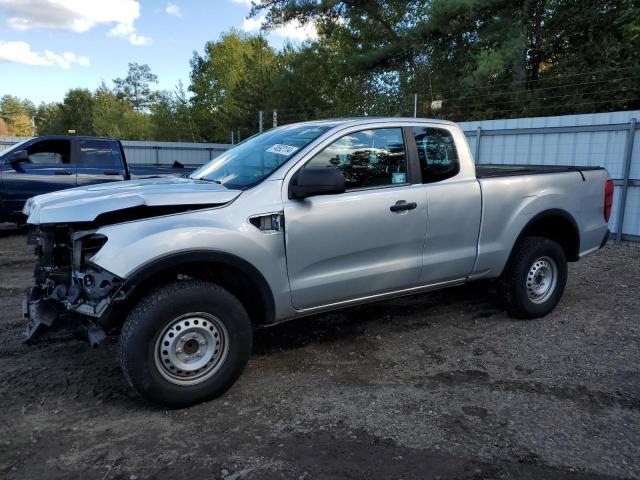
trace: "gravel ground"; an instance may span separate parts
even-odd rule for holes
[[[93,351],[81,341],[65,338],[28,347],[22,344],[21,296],[30,282],[33,260],[25,243],[24,232],[1,230],[0,239],[0,477],[10,479],[58,478],[73,479],[213,478],[240,479],[395,478],[531,478],[640,478],[640,246],[609,247],[570,267],[569,283],[562,302],[550,316],[534,321],[517,321],[506,316],[480,284],[374,304],[301,320],[256,332],[253,357],[240,381],[221,399],[180,411],[160,410],[142,402],[126,384],[116,364],[114,342]]]

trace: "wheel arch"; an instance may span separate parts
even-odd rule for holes
[[[538,236],[550,239],[558,243],[562,248],[568,261],[574,262],[579,260],[580,242],[580,237],[578,225],[575,219],[570,213],[565,210],[559,209],[549,209],[538,213],[525,224],[512,246],[507,263],[504,268],[508,265],[518,244],[526,237],[531,236]]]
[[[114,306],[114,310],[129,309],[152,289],[184,276],[206,280],[221,286],[234,295],[245,307],[253,324],[257,326],[273,323],[275,316],[275,303],[272,291],[266,279],[255,266],[240,257],[224,252],[197,250],[171,254],[155,259],[134,271],[123,284],[124,299]],[[116,326],[114,320],[110,320],[107,326]],[[126,315],[111,315],[108,317],[122,318]]]

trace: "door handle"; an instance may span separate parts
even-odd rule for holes
[[[104,175],[113,176],[117,176],[121,175],[121,172],[117,171],[104,171],[103,173]]]
[[[57,170],[53,172],[55,173],[53,174],[58,175],[72,175],[72,172],[67,170]]]
[[[390,207],[390,211],[395,212],[406,211],[411,210],[417,208],[417,203],[415,202],[409,202],[409,203],[403,200],[399,200],[401,201],[396,202],[396,204]]]

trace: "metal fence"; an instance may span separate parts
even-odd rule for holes
[[[131,165],[170,165],[177,161],[186,166],[197,166],[207,162],[229,148],[230,144],[169,142],[143,141],[122,141],[123,146],[127,160]]]
[[[469,122],[460,123],[467,137],[477,163],[571,165],[605,166],[616,184],[613,209],[609,226],[618,242],[622,240],[640,241],[640,135],[635,134],[639,127],[640,111],[590,114]],[[122,141],[129,163],[136,165],[171,165],[175,160],[187,166],[202,164],[229,148],[229,144]],[[0,137],[0,150],[23,139],[15,137]]]
[[[214,158],[231,146],[230,144],[207,143],[170,142],[150,141],[133,141],[123,140],[122,143],[128,163],[132,165],[171,165],[176,161],[186,166],[199,166]],[[12,137],[0,136],[0,151],[16,143],[32,137]]]

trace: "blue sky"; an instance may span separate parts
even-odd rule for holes
[[[110,85],[113,78],[126,76],[128,62],[147,63],[158,77],[160,89],[173,89],[180,79],[188,86],[189,62],[194,50],[201,52],[206,41],[219,39],[220,34],[234,27],[253,32],[258,32],[262,18],[247,19],[251,0],[175,0],[171,1],[147,0],[0,0],[0,95],[9,94],[39,102],[60,101],[69,88],[84,87],[94,90],[102,79]],[[289,25],[269,34],[269,42],[278,49],[288,40],[298,42],[315,34],[313,27],[301,28],[297,25]]]

